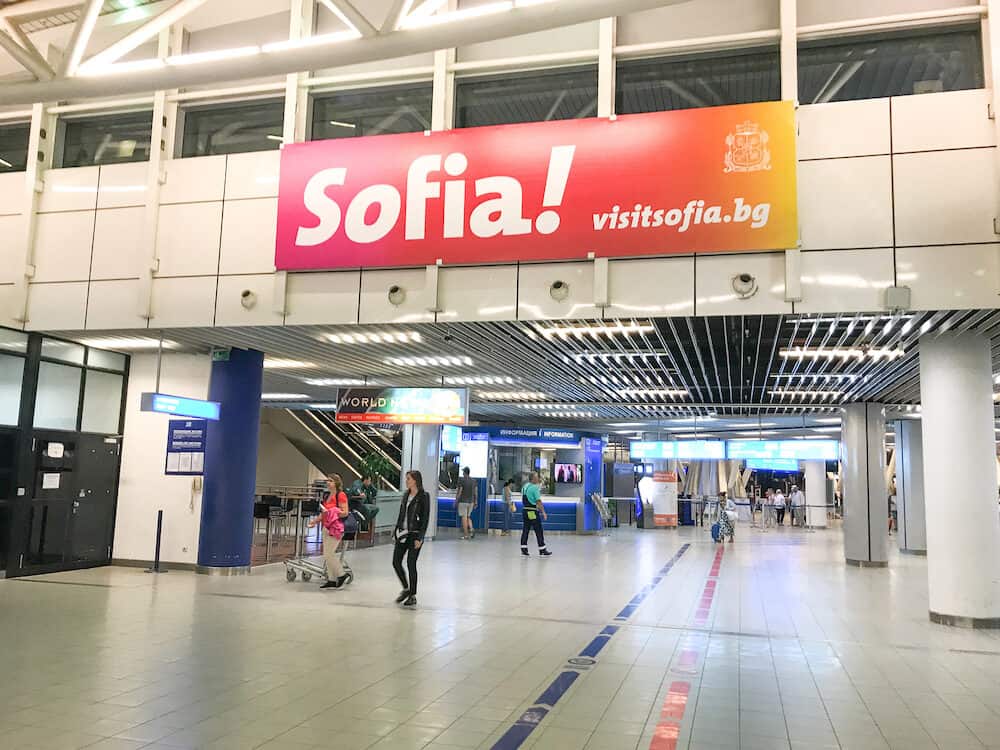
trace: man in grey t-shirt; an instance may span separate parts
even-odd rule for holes
[[[471,477],[471,471],[469,467],[465,467],[462,472],[462,476],[459,480],[456,495],[456,500],[458,515],[461,520],[461,526],[464,540],[474,538],[475,532],[471,519],[471,513],[476,507],[478,503],[478,482]]]

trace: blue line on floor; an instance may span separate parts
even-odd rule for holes
[[[536,701],[534,705],[523,713],[492,747],[492,750],[517,750],[580,676],[581,672],[571,669],[567,669],[559,674]],[[689,548],[691,544],[683,544],[677,552],[658,572],[650,584],[644,587],[614,619],[619,622],[627,620],[670,571],[674,565]],[[620,629],[619,625],[608,625],[579,653],[579,657],[594,658]]]

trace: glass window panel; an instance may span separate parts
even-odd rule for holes
[[[84,401],[81,427],[82,431],[116,435],[119,430],[123,376],[102,372],[88,371],[85,386]]]
[[[431,129],[432,85],[428,83],[409,86],[397,86],[375,89],[353,90],[315,96],[312,103],[312,140],[332,139],[374,135],[420,132]]]
[[[617,73],[616,111],[620,114],[653,112],[780,100],[780,65],[777,50],[765,50],[721,55],[624,61],[618,64]]]
[[[66,120],[63,134],[61,167],[73,167],[146,161],[149,157],[152,123],[151,112],[141,112],[80,119]]]
[[[88,350],[88,357],[87,362],[89,367],[93,367],[110,370],[121,371],[125,370],[126,356],[121,354],[92,348]]]
[[[206,108],[188,109],[184,113],[182,156],[186,157],[274,150],[280,148],[283,130],[284,104],[280,99],[247,103],[222,105]]]
[[[4,355],[0,355],[0,424],[7,425],[18,425],[24,364],[25,360],[19,357]]]
[[[800,101],[804,104],[865,99],[977,88],[984,86],[984,73],[981,37],[978,29],[961,29],[947,32],[899,35],[884,37],[860,37],[849,40],[800,45],[798,60]]]
[[[43,338],[41,346],[41,357],[79,364],[84,364],[85,347],[77,343],[53,339]]]
[[[23,353],[27,352],[28,335],[18,331],[0,328],[0,350]]]
[[[561,72],[549,72],[511,75],[486,79],[460,80],[456,82],[456,127],[466,127],[595,117],[597,113],[597,72],[595,67]]]
[[[22,171],[26,170],[30,126],[26,124],[2,124],[0,128],[0,173]]]
[[[83,370],[71,366],[42,362],[40,366],[35,406],[34,428],[69,430],[76,430],[81,375]]]

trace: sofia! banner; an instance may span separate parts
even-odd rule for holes
[[[797,242],[794,117],[791,102],[774,102],[597,119],[576,120],[290,144],[282,150],[275,264],[281,270],[408,266],[586,258],[590,254],[611,257],[722,251],[773,250],[794,247]]]

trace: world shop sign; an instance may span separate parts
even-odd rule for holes
[[[785,249],[797,245],[794,110],[787,101],[605,118],[576,120],[288,144],[282,151],[276,244],[276,268],[294,270],[508,262],[520,260],[550,260],[708,252]]]

